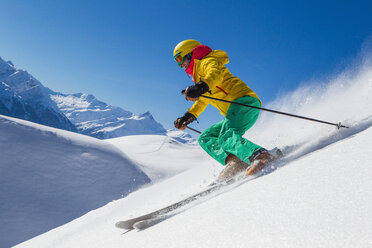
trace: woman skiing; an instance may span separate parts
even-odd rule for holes
[[[218,123],[213,125],[204,131],[199,137],[198,141],[202,148],[211,156],[221,164],[226,166],[219,176],[219,179],[225,180],[234,176],[246,170],[246,175],[254,175],[263,169],[268,162],[272,161],[275,157],[262,147],[242,137],[247,130],[253,126],[259,115],[259,110],[255,109],[209,99],[201,97],[203,95],[244,104],[259,107],[261,107],[261,102],[257,95],[241,80],[230,73],[225,64],[229,63],[229,59],[226,52],[219,50],[213,50],[209,47],[201,44],[195,40],[186,40],[179,43],[175,48],[173,53],[174,59],[182,69],[183,67],[186,73],[191,76],[195,84],[186,88],[185,94],[186,100],[195,102],[191,108],[181,117],[174,122],[175,128],[183,130],[201,114],[209,104],[217,108],[225,119]]]

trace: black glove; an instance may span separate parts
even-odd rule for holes
[[[174,123],[175,128],[182,130],[186,129],[186,125],[187,125],[191,123],[195,120],[196,120],[196,117],[192,114],[188,112],[187,111],[184,115],[184,116],[177,118],[177,119]]]
[[[205,82],[199,81],[199,82],[192,86],[190,86],[186,89],[185,94],[186,99],[190,101],[195,101],[203,94],[209,91],[209,87]]]

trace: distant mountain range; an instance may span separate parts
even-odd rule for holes
[[[51,95],[51,99],[56,103],[58,107],[76,127],[80,133],[102,139],[119,137],[122,136],[144,134],[161,134],[165,135],[167,132],[161,124],[155,121],[153,117],[149,112],[139,115],[135,115],[130,112],[118,107],[111,106],[97,99],[93,95],[80,93],[68,95],[57,93]]]
[[[0,56],[0,114],[18,118],[61,129],[77,132],[101,139],[112,138],[129,135],[150,134],[155,134],[166,135],[167,131],[161,124],[155,121],[151,113],[147,112],[140,115],[136,115],[119,107],[111,106],[99,100],[92,95],[80,93],[67,95],[53,91],[46,87],[26,71],[16,68],[11,61],[4,61]]]

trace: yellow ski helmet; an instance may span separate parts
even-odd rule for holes
[[[201,43],[195,40],[189,39],[190,40],[185,40],[177,44],[175,48],[174,47],[173,57],[174,59],[179,65],[183,63],[184,58],[187,54],[191,53],[196,46],[201,45]]]

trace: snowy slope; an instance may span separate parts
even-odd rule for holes
[[[1,153],[0,164],[0,247],[9,247],[70,221],[92,210],[102,206],[113,200],[126,195],[140,186],[149,182],[149,178],[139,170],[136,164],[123,153],[109,143],[75,133],[48,127],[25,121],[0,115],[0,149]]]
[[[113,144],[128,155],[132,159],[138,163],[140,168],[151,178],[152,182],[157,182],[173,176],[206,162],[210,160],[209,156],[199,147],[195,140],[192,143],[189,137],[190,142],[182,143],[177,140],[186,141],[187,137],[183,136],[179,136],[181,132],[169,131],[168,136],[156,135],[135,135],[105,140],[108,142]]]

